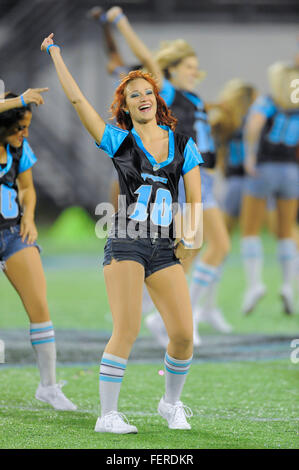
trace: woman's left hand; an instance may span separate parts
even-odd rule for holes
[[[181,243],[179,243],[176,245],[175,252],[176,257],[180,259],[181,260],[185,259],[191,256],[193,250],[191,249],[185,248],[183,244]]]
[[[20,234],[22,238],[22,241],[25,242],[25,239],[27,244],[32,244],[36,241],[38,234],[36,226],[34,221],[33,218],[23,215],[21,219],[20,228]]]

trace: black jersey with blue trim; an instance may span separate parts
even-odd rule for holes
[[[250,115],[257,112],[262,114],[266,117],[266,121],[262,130],[258,148],[257,159],[257,163],[272,162],[298,162],[296,154],[299,141],[299,110],[284,110],[276,105],[271,96],[260,96],[255,102],[250,109]]]
[[[161,96],[165,101],[167,105],[171,110],[175,118],[178,119],[177,127],[177,131],[183,134],[190,136],[195,141],[204,161],[202,166],[208,168],[215,168],[216,158],[215,146],[210,125],[208,121],[207,113],[204,103],[200,97],[193,93],[176,89],[169,80],[164,79],[160,93]]]
[[[168,157],[165,161],[158,163],[152,155],[145,148],[140,137],[134,128],[129,131],[123,130],[116,126],[107,124],[100,144],[95,144],[111,157],[119,178],[120,195],[125,197],[125,208],[120,208],[114,217],[114,228],[122,227],[125,220],[125,231],[131,221],[130,227],[135,226],[137,231],[147,236],[155,232],[160,237],[164,226],[169,232],[170,238],[174,238],[173,227],[173,209],[172,204],[177,203],[178,197],[178,185],[180,177],[188,172],[203,162],[200,154],[192,138],[186,136],[173,131],[165,125],[160,127],[168,131],[169,141]]]
[[[227,152],[226,169],[225,173],[227,178],[234,176],[245,176],[244,165],[245,152],[243,136],[244,129],[244,125],[245,119],[242,126],[236,130],[235,130],[227,144]]]
[[[19,201],[18,195],[17,178],[19,174],[29,169],[35,164],[37,160],[27,140],[25,138],[22,145],[20,148],[15,148],[8,145],[6,146],[7,158],[6,164],[0,165],[0,230],[6,229],[19,223],[22,214],[22,210]]]

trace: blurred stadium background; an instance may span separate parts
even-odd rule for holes
[[[277,60],[292,61],[296,52],[296,38],[298,33],[299,3],[295,0],[121,0],[117,2],[89,0],[0,0],[0,77],[8,90],[20,93],[30,87],[50,87],[43,106],[34,111],[29,140],[39,160],[33,171],[38,198],[36,214],[48,287],[48,297],[52,318],[56,331],[59,365],[72,365],[73,369],[59,369],[61,377],[69,379],[71,393],[91,421],[89,442],[84,434],[64,442],[62,419],[60,430],[51,428],[52,436],[47,445],[41,440],[50,430],[41,428],[28,440],[25,430],[16,440],[14,426],[26,423],[35,429],[34,411],[43,411],[53,418],[55,414],[32,400],[37,380],[37,371],[29,366],[35,362],[28,335],[28,322],[19,298],[0,274],[0,337],[6,341],[6,363],[1,372],[0,383],[9,384],[0,402],[0,411],[11,433],[0,439],[0,447],[26,447],[69,446],[98,445],[92,433],[97,397],[96,367],[112,326],[101,267],[104,242],[95,237],[95,208],[98,203],[109,200],[109,187],[112,175],[112,163],[102,152],[97,150],[62,92],[50,58],[40,52],[40,43],[49,33],[54,32],[56,42],[63,48],[63,56],[83,92],[106,120],[116,82],[106,72],[106,58],[100,26],[86,18],[87,9],[99,4],[106,9],[117,4],[122,7],[139,35],[152,50],[156,50],[162,40],[181,37],[189,41],[197,53],[202,67],[209,74],[199,87],[205,101],[214,101],[223,84],[231,78],[239,77],[256,85],[260,93],[268,92],[266,68]],[[298,365],[290,363],[290,340],[299,337],[299,315],[285,316],[277,294],[280,280],[275,241],[267,232],[263,233],[265,253],[265,279],[269,293],[250,317],[243,318],[240,311],[244,282],[239,250],[239,232],[233,235],[233,248],[226,265],[218,299],[227,319],[235,327],[232,335],[219,335],[206,324],[201,328],[202,345],[195,353],[194,375],[190,377],[189,401],[208,431],[200,445],[193,434],[192,441],[163,440],[160,433],[155,441],[143,445],[154,448],[189,447],[298,447],[298,406],[295,402],[295,394],[298,389]],[[144,325],[131,357],[143,368],[143,375],[148,384],[156,380],[158,367],[162,367],[163,351],[153,342]],[[119,46],[126,63],[137,62],[121,40]],[[107,440],[106,447],[129,446],[130,442]],[[23,365],[26,382],[9,366]],[[80,396],[77,379],[87,381],[87,388]],[[129,412],[138,414],[132,403],[126,402]],[[223,423],[227,429],[227,440],[221,437]],[[223,383],[226,394],[217,403]],[[247,437],[237,443],[238,430]],[[136,384],[140,382],[140,372],[132,368],[136,376]],[[218,385],[211,396],[214,376]],[[200,399],[198,393],[198,379],[201,387]],[[237,420],[244,419],[239,429]],[[254,363],[246,369],[245,363]]]

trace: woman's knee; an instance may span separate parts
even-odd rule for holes
[[[112,334],[113,338],[117,340],[120,343],[128,345],[133,345],[135,342],[139,334],[140,330],[140,325],[136,325],[132,326],[127,325],[126,327],[114,327],[113,330]]]
[[[183,350],[188,349],[193,346],[193,333],[191,329],[189,330],[183,330],[179,331],[169,334],[169,339],[173,346],[177,349]]]
[[[208,242],[206,251],[204,255],[204,259],[205,258],[211,263],[221,264],[228,255],[231,249],[231,244],[228,236],[213,242],[215,241]]]

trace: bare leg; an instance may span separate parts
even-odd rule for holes
[[[110,416],[114,420],[110,413],[118,411],[118,399],[122,381],[131,349],[140,329],[141,320],[142,298],[144,279],[144,268],[140,263],[133,261],[117,261],[113,259],[110,264],[104,267],[104,275],[108,297],[113,319],[113,332],[102,357],[100,369],[100,389],[101,411],[103,422],[100,418],[95,429],[101,432],[105,427],[105,416]],[[121,418],[115,418],[114,425],[124,427],[126,432],[137,432],[135,428],[123,422]]]
[[[259,234],[264,220],[266,204],[266,199],[256,198],[250,195],[245,195],[242,202],[241,219],[241,233],[242,237],[241,242],[242,252],[242,256],[246,277],[246,290],[243,302],[242,311],[246,314],[250,313],[254,308],[259,300],[264,296],[266,291],[262,281],[263,253],[263,249],[261,240]]]
[[[231,235],[236,226],[238,222],[238,218],[232,216],[227,213],[223,212],[223,216],[226,227],[229,234]]]
[[[197,330],[199,321],[210,323],[216,329],[222,332],[231,332],[231,327],[224,318],[221,312],[217,307],[217,293],[219,284],[222,274],[221,266],[230,249],[230,244],[229,235],[224,220],[223,215],[219,209],[217,207],[204,210],[203,215],[203,233],[206,244],[205,250],[200,259],[196,261],[190,288],[191,301],[194,314],[194,344],[198,346],[200,341],[197,335]],[[197,308],[199,303],[200,309]]]
[[[118,262],[113,259],[110,265],[104,266],[104,274],[107,292],[113,320],[113,333],[104,351],[127,359],[139,332],[141,323],[142,298],[144,279],[144,268],[140,263],[133,261],[120,261]]]
[[[193,349],[192,338],[193,328],[192,315],[192,311],[187,281],[183,270],[180,265],[176,265],[160,270],[147,278],[146,283],[149,292],[164,321],[169,338],[169,342],[167,350],[170,355],[178,359],[185,359],[190,357]]]
[[[35,352],[40,373],[42,386],[47,387],[56,384],[56,352],[54,331],[49,312],[46,295],[46,281],[39,253],[36,247],[29,247],[17,252],[7,260],[5,274],[18,293],[21,299],[30,320],[30,339]],[[65,406],[74,409],[74,406],[63,396],[58,406]]]
[[[20,296],[31,323],[38,323],[45,322],[50,320],[50,316],[47,303],[46,292],[46,281],[39,253],[36,247],[28,247],[14,254],[7,260],[5,274]]]
[[[165,395],[160,402],[159,407],[159,413],[167,419],[170,425],[173,419],[170,416],[175,410],[171,408],[166,408],[170,405],[175,405],[179,402],[183,387],[191,364],[193,348],[193,327],[192,312],[187,283],[183,268],[179,265],[175,265],[158,271],[146,279],[146,283],[151,296],[164,321],[169,338],[169,342],[164,360],[165,366],[165,382],[166,384]],[[190,428],[186,421],[182,409],[181,411],[185,427]]]
[[[212,266],[219,266],[224,260],[230,250],[230,242],[229,237],[224,221],[222,214],[219,208],[215,207],[203,211],[203,220],[204,240],[207,244],[206,249],[202,257],[202,262]]]
[[[277,230],[278,234],[278,259],[281,266],[282,274],[282,286],[280,292],[284,306],[284,311],[289,314],[293,313],[294,309],[293,287],[293,282],[295,277],[296,257],[296,243],[293,236],[296,219],[298,204],[297,200],[283,200],[279,199],[277,203],[278,226]]]

